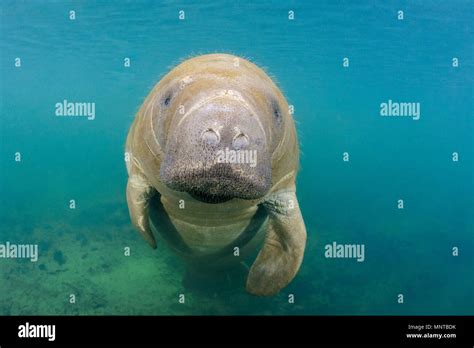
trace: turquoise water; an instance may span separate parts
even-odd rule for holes
[[[0,258],[0,314],[410,314],[474,314],[474,254],[473,33],[473,2],[319,1],[264,1],[249,5],[239,1],[207,2],[97,1],[1,1],[0,243],[39,244],[39,261]],[[220,51],[246,57],[268,70],[294,107],[302,153],[297,192],[308,233],[308,243],[302,267],[294,282],[273,298],[259,298],[247,294],[242,286],[192,291],[182,285],[184,266],[162,243],[153,251],[131,227],[125,198],[126,172],[123,159],[125,138],[134,115],[150,90],[170,68],[189,56]],[[55,117],[55,104],[64,100],[96,102],[95,119]],[[418,121],[408,117],[380,117],[380,103],[391,101],[420,103],[421,115]],[[365,245],[365,260],[325,258],[325,246],[334,242]],[[185,20],[178,20],[179,10],[185,10]],[[288,20],[288,10],[294,10],[295,20]],[[123,67],[125,57],[130,58],[131,67]],[[185,294],[185,304],[178,303],[179,294]],[[295,295],[295,303],[287,303],[289,294]],[[124,247],[130,247],[131,256],[124,256]],[[71,198],[76,201],[76,209],[69,208]],[[398,209],[398,199],[403,199],[404,209]],[[343,58],[349,58],[349,67],[343,67]],[[343,152],[349,153],[349,162],[343,161]],[[398,11],[403,10],[404,20],[398,20]],[[453,161],[453,152],[459,153],[459,161]],[[70,19],[70,10],[75,10],[75,20]],[[458,67],[453,66],[453,57],[458,58]],[[18,151],[22,161],[14,161]]]

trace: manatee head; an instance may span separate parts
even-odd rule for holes
[[[159,178],[162,183],[174,190],[186,192],[196,199],[208,203],[220,203],[235,198],[249,200],[257,199],[266,195],[272,184],[272,158],[284,134],[285,113],[288,108],[283,96],[269,77],[255,65],[241,58],[229,55],[206,55],[185,61],[170,72],[158,85],[153,95],[152,132],[153,140],[159,145],[162,155]]]

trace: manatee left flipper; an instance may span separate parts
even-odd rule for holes
[[[142,236],[150,245],[154,249],[157,247],[156,242],[149,225],[149,205],[151,197],[156,193],[155,189],[151,186],[141,170],[136,159],[134,159],[129,169],[129,175],[126,192],[128,206],[131,220],[134,225],[139,231]]]
[[[303,259],[304,252],[306,241],[306,230],[295,192],[281,192],[270,195],[263,203],[269,214],[269,223],[266,238],[263,246],[249,272],[247,280],[247,291],[255,295],[266,296],[274,295],[287,285],[295,276],[298,271]]]

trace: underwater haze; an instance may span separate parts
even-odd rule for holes
[[[473,83],[474,78],[473,1],[182,1],[5,1],[1,2],[0,56],[0,243],[38,245],[37,261],[0,256],[0,315],[97,315],[101,314],[176,315],[377,315],[474,315],[474,200]],[[230,279],[219,278],[208,289],[183,286],[184,264],[162,243],[153,251],[130,223],[125,194],[127,175],[124,160],[125,139],[136,112],[153,86],[174,66],[190,56],[216,52],[229,53],[250,59],[273,77],[293,107],[301,150],[297,192],[308,235],[305,257],[297,277],[276,296],[265,298],[247,294],[244,282],[230,286]],[[56,104],[64,101],[94,103],[88,117],[58,117]],[[352,255],[334,253],[339,245],[351,245],[364,254]]]

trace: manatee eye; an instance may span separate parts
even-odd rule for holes
[[[172,97],[172,95],[173,97],[172,92],[168,92],[164,97],[162,101],[162,104],[166,107],[168,107],[171,103]]]
[[[279,106],[277,101],[273,100],[271,102],[271,107],[273,115],[273,117],[279,126],[281,123],[282,117],[281,110]]]

